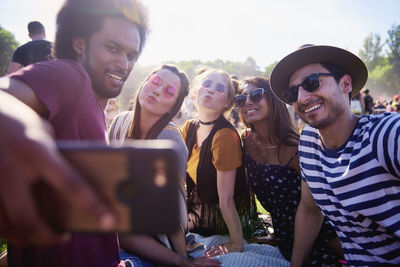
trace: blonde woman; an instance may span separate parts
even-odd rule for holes
[[[243,234],[241,222],[241,216],[250,216],[250,202],[248,188],[242,163],[241,144],[240,137],[230,122],[223,115],[232,108],[235,91],[230,77],[224,71],[209,69],[202,69],[193,81],[193,86],[197,93],[196,101],[198,106],[198,119],[189,121],[185,125],[183,133],[189,152],[189,157],[187,171],[187,186],[189,221],[189,230],[206,236],[218,234],[229,234],[231,241],[214,246],[206,252],[207,256],[211,257],[233,252],[241,252],[243,248]]]

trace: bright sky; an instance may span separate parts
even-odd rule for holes
[[[243,62],[250,55],[262,69],[266,66],[280,59],[304,43],[335,45],[349,50],[357,54],[362,47],[364,40],[370,32],[379,33],[384,41],[387,37],[387,31],[393,23],[400,24],[400,1],[396,0],[324,0],[290,0],[190,0],[143,0],[149,11],[152,32],[149,37],[148,42],[139,61],[140,65],[155,64],[170,60],[176,61],[198,59],[203,61],[219,59]],[[56,15],[64,0],[0,0],[0,25],[13,33],[20,44],[29,41],[26,26],[29,21],[38,20],[43,23],[47,31],[47,39],[53,42],[54,36]]]

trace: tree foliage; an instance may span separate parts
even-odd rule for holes
[[[4,29],[0,26],[0,76],[6,75],[10,61],[11,61],[14,50],[18,47],[19,43],[16,40],[13,34],[9,31]]]
[[[190,79],[193,79],[196,74],[197,70],[202,67],[208,67],[217,69],[221,69],[225,71],[230,75],[236,75],[239,79],[246,76],[251,76],[262,75],[262,73],[257,65],[255,60],[251,57],[249,57],[243,62],[233,62],[233,61],[217,59],[213,61],[208,61],[204,62],[197,60],[188,61],[170,62],[167,63],[178,65],[177,66],[185,71],[188,75]]]
[[[400,25],[392,25],[388,32],[388,37],[383,44],[381,41],[381,37],[377,34],[369,34],[364,41],[363,49],[360,50],[359,54],[360,56],[366,64],[369,72],[369,78],[366,86],[370,89],[372,95],[376,96],[391,97],[396,94],[400,94]],[[383,49],[386,43],[388,49],[384,54]]]
[[[270,78],[272,72],[275,67],[278,63],[278,61],[275,61],[275,62],[271,64],[266,67],[264,72],[264,76]]]
[[[383,45],[385,45],[381,43],[381,38],[379,34],[374,34],[372,33],[364,40],[363,49],[360,50],[359,54],[361,59],[366,63],[368,70],[372,71],[375,67],[382,63],[383,58],[382,53]]]
[[[393,64],[393,71],[399,74],[400,74],[400,25],[392,25],[391,29],[388,32],[389,37],[387,41],[389,49],[389,59],[391,64]]]

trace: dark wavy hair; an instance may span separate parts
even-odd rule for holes
[[[105,18],[110,17],[120,17],[126,19],[135,23],[139,31],[140,38],[139,55],[142,51],[146,41],[149,30],[148,25],[147,9],[142,4],[139,0],[66,0],[65,4],[58,13],[56,23],[56,34],[54,52],[54,57],[75,60],[77,55],[73,48],[73,42],[77,37],[82,38],[88,42],[92,34],[100,30],[103,26]]]
[[[346,74],[348,74],[341,68],[333,64],[329,63],[320,63],[325,69],[329,71],[329,73],[335,73],[335,75],[333,77],[335,80],[338,85],[339,83],[341,78]],[[352,92],[349,92],[348,95],[349,103],[351,106],[351,102],[352,96],[351,97]]]
[[[137,93],[134,110],[134,117],[126,138],[139,139],[140,137],[140,129],[139,124],[141,111],[141,107],[139,101],[139,95],[144,85],[152,74],[162,69],[166,69],[174,73],[178,76],[180,80],[181,86],[178,97],[174,105],[170,111],[165,114],[154,124],[146,135],[145,139],[156,139],[159,134],[172,119],[177,115],[180,110],[185,97],[189,94],[189,81],[187,75],[176,67],[171,65],[163,65],[159,68],[158,68],[148,75],[146,79],[142,82]]]
[[[246,77],[242,79],[240,88],[239,89],[239,93],[243,92],[244,88],[247,84],[251,84],[258,88],[264,88],[265,92],[264,97],[266,101],[268,109],[269,110],[268,115],[265,119],[273,130],[271,135],[268,141],[279,146],[283,145],[292,146],[297,146],[299,139],[299,134],[296,128],[293,124],[288,110],[285,104],[277,98],[270,88],[269,79],[262,77]],[[245,122],[242,115],[239,111],[241,121],[254,132],[256,131],[253,124]]]

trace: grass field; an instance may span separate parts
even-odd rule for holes
[[[6,241],[0,238],[0,253],[1,253],[5,250],[6,250],[7,247],[6,242]]]
[[[257,211],[262,214],[269,214],[269,212],[264,209],[261,204],[258,200],[256,196],[256,201]]]

